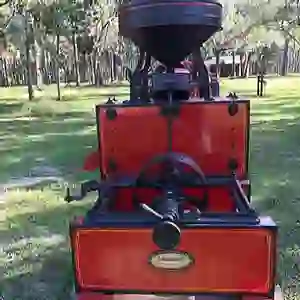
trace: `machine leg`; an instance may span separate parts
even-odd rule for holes
[[[284,297],[281,289],[279,285],[278,285],[275,287],[274,296],[275,297],[271,298],[258,297],[252,296],[244,296],[242,300],[284,300]]]
[[[282,292],[278,285],[275,290],[274,298],[267,298],[259,296],[243,296],[239,297],[225,296],[219,296],[215,295],[207,296],[167,296],[145,295],[137,295],[133,294],[123,295],[105,295],[90,293],[83,293],[79,295],[74,298],[70,298],[73,300],[284,300]]]

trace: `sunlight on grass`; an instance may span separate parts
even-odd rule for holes
[[[68,231],[68,220],[74,216],[84,213],[93,200],[93,196],[86,202],[77,204],[67,205],[63,202],[63,195],[67,183],[89,178],[95,174],[87,174],[81,171],[83,159],[91,150],[97,148],[94,105],[102,102],[113,96],[119,99],[126,99],[128,95],[128,87],[84,88],[62,88],[62,101],[55,101],[56,91],[53,85],[36,94],[36,99],[30,104],[27,100],[27,88],[0,89],[0,151],[1,157],[0,182],[0,274],[4,274],[4,280],[0,281],[0,293],[6,300],[53,299],[67,299],[72,285],[71,267],[67,235]],[[284,289],[287,299],[299,299],[300,291],[299,283],[300,231],[300,200],[299,191],[300,155],[300,77],[294,77],[267,79],[266,97],[256,98],[256,79],[221,80],[222,94],[234,91],[244,99],[251,99],[251,153],[250,168],[253,185],[252,189],[254,205],[261,211],[273,217],[280,227],[278,280]],[[1,184],[8,181],[13,177],[18,178],[26,175],[41,162],[56,169],[62,179],[55,182],[43,182],[34,189],[28,188],[1,193]]]

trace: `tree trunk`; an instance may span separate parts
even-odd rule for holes
[[[61,34],[57,33],[56,38],[56,53],[57,57],[56,66],[56,76],[57,94],[57,100],[61,100],[60,80],[60,64],[59,60],[60,40],[60,35]]]
[[[93,85],[97,85],[97,50],[93,50],[92,54],[91,55],[92,62],[93,68]]]
[[[80,78],[79,65],[79,61],[78,50],[76,38],[76,32],[73,32],[72,37],[72,42],[74,57],[74,68],[75,74],[76,86],[79,87],[80,85]]]
[[[51,84],[51,75],[50,77],[51,70],[50,61],[50,57],[49,57],[50,55],[48,51],[45,51],[45,78],[44,78],[46,82],[47,85]]]
[[[219,79],[221,70],[220,65],[220,56],[221,52],[218,48],[215,53],[216,59],[216,70],[217,76]]]
[[[113,60],[113,51],[110,51],[109,54],[109,66],[108,64],[110,75],[110,82],[111,84],[114,80],[114,75]]]
[[[40,46],[35,40],[35,49],[36,67],[36,83],[37,89],[40,89],[41,91],[43,84],[43,76],[42,72],[43,54]]]
[[[300,61],[299,56],[300,58],[300,49],[297,50],[296,65],[295,72],[298,73],[299,71],[299,67]]]
[[[287,72],[288,58],[288,51],[289,43],[289,39],[287,36],[285,39],[285,43],[284,45],[282,61],[280,71],[280,76],[286,76]]]
[[[235,53],[236,55],[235,51],[232,51],[232,77],[235,77],[236,75],[236,66]]]
[[[28,13],[26,10],[25,15],[25,26],[26,40],[25,44],[26,50],[26,58],[27,78],[27,83],[28,91],[29,101],[32,101],[34,97],[33,86],[32,79],[31,60],[30,54],[31,40],[31,34],[28,21]]]
[[[248,78],[250,74],[250,65],[252,54],[253,53],[249,52],[247,54],[247,59],[245,65],[244,71],[245,73],[245,77]]]
[[[3,58],[3,62],[4,74],[4,83],[7,88],[9,85],[9,78],[8,74],[7,63],[6,58]]]
[[[239,77],[243,77],[243,54],[240,54],[239,57],[240,57],[239,72]]]

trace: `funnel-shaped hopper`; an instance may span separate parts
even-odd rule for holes
[[[122,36],[129,38],[141,49],[145,50],[156,59],[168,66],[174,66],[188,55],[197,47],[206,41],[217,31],[221,29],[222,13],[222,6],[214,0],[133,0],[131,2],[122,4],[119,11],[119,29]]]

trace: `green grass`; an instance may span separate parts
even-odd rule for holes
[[[31,168],[42,163],[59,169],[62,178],[61,182],[29,190],[12,190],[6,194],[6,199],[0,206],[0,291],[6,300],[24,300],[35,299],[60,300],[67,299],[72,282],[69,251],[67,237],[68,219],[86,210],[90,203],[66,205],[63,201],[64,183],[82,180],[93,175],[80,172],[83,159],[91,149],[96,147],[96,133],[93,106],[113,95],[125,99],[128,94],[127,86],[97,89],[85,87],[80,89],[70,88],[63,89],[63,101],[59,102],[55,101],[55,87],[50,87],[38,95],[36,101],[28,104],[26,88],[0,89],[0,186],[13,177],[26,176]],[[300,156],[300,77],[289,77],[284,79],[276,78],[268,81],[266,97],[259,99],[255,98],[256,79],[242,80],[222,80],[222,92],[235,91],[240,95],[252,99],[251,155],[251,169],[253,185],[253,195],[256,206],[265,214],[269,214],[280,224],[279,279],[288,299],[300,299],[299,273],[296,267],[300,259],[300,198],[299,194]]]

